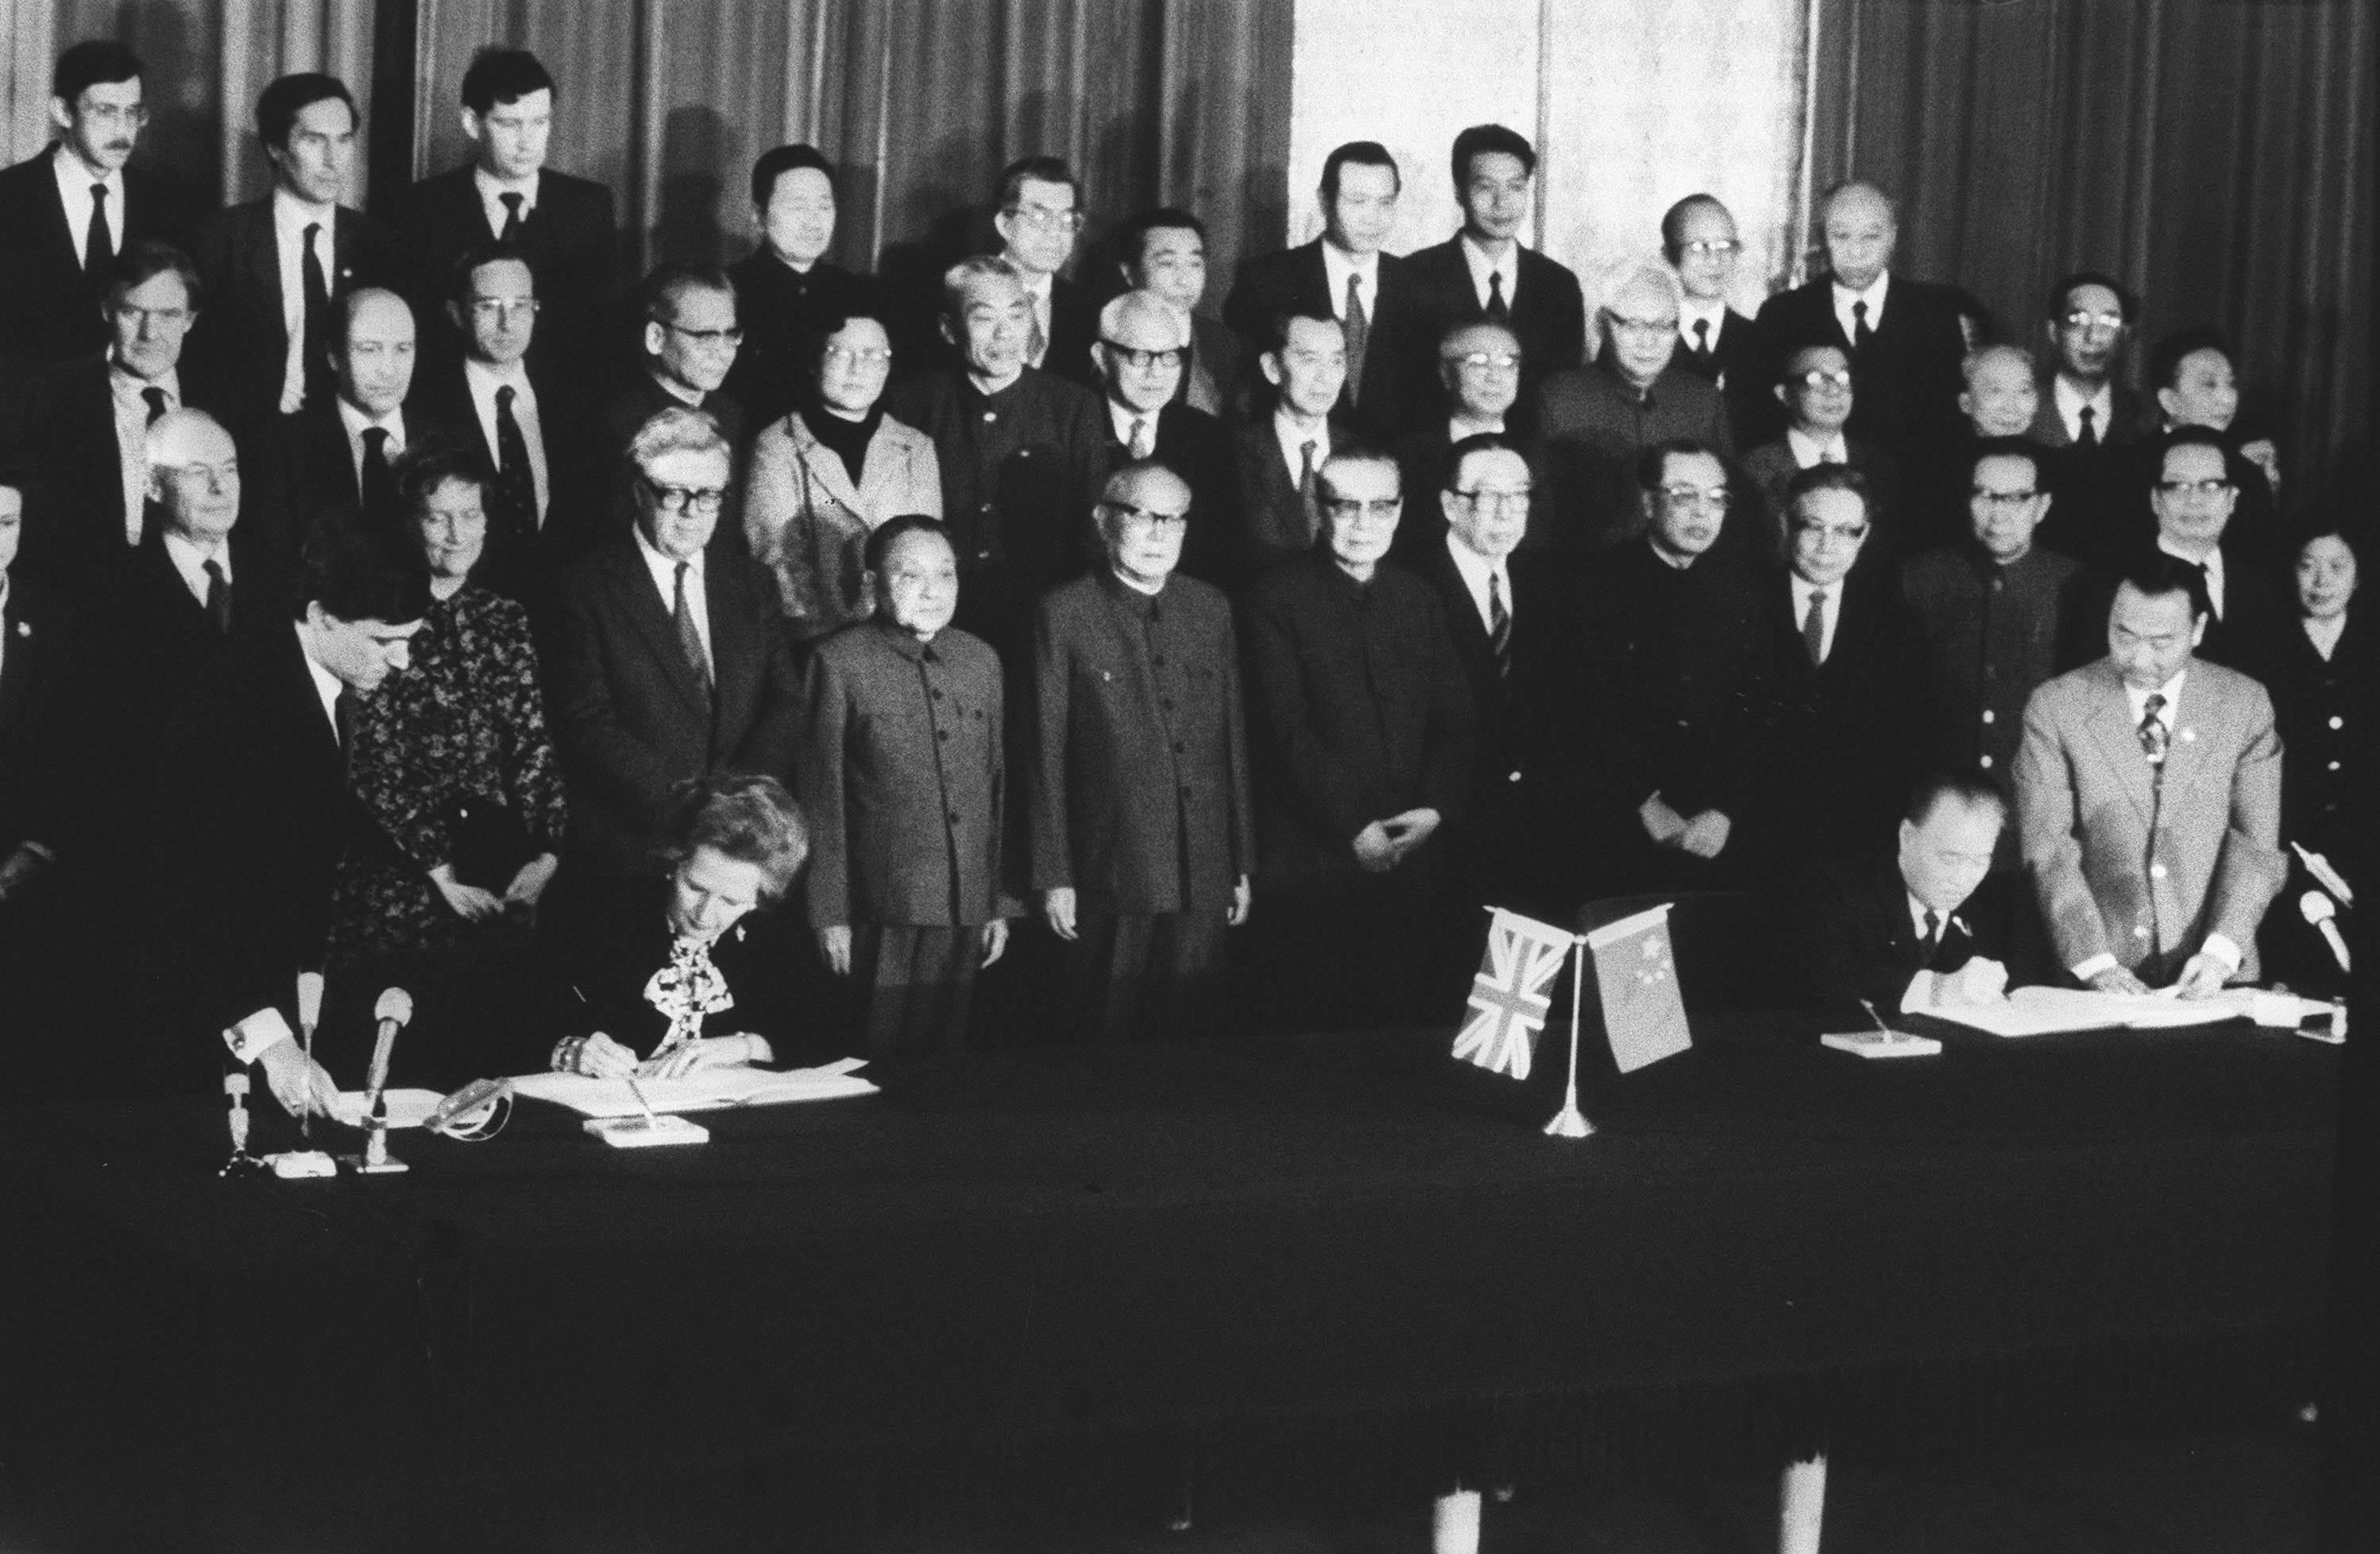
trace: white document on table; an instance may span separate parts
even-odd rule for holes
[[[866,1060],[848,1058],[818,1068],[778,1071],[736,1064],[705,1068],[676,1079],[638,1079],[635,1087],[644,1096],[641,1102],[625,1079],[599,1079],[578,1074],[544,1073],[516,1077],[511,1083],[516,1095],[557,1103],[591,1118],[641,1116],[649,1104],[654,1113],[679,1113],[731,1108],[766,1106],[875,1093],[879,1087],[855,1072]]]
[[[2187,1000],[2169,994],[2131,994],[2026,986],[2011,991],[2004,1002],[1986,1004],[1936,1006],[1923,1012],[1932,1016],[2007,1038],[2107,1028],[2170,1028],[2215,1024],[2250,1016],[2253,989],[2228,989],[2204,999]]]

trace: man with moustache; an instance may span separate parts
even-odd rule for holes
[[[1218,589],[1175,573],[1196,509],[1193,490],[1161,461],[1135,459],[1111,478],[1096,514],[1106,565],[1047,595],[1036,607],[1034,759],[1026,774],[1031,881],[1050,927],[1065,944],[1062,1001],[1065,1026],[1077,1040],[1146,1038],[1192,1032],[1213,1013],[1227,929],[1248,920],[1257,843],[1236,640],[1229,604]]]
[[[1105,455],[1111,467],[1149,458],[1163,464],[1189,484],[1200,515],[1199,533],[1183,560],[1192,575],[1211,580],[1228,569],[1220,547],[1231,532],[1234,489],[1230,436],[1213,417],[1179,400],[1179,387],[1193,342],[1184,313],[1151,292],[1133,291],[1112,297],[1100,311],[1100,339],[1091,351],[1104,388],[1104,406],[1111,435]]]
[[[186,198],[168,179],[127,164],[148,117],[141,61],[115,40],[87,40],[64,50],[53,68],[49,118],[59,138],[44,152],[0,173],[0,355],[39,363],[68,360],[109,345],[102,302],[115,260],[140,243],[185,243],[189,215]]]
[[[1727,405],[1732,439],[1740,447],[1755,448],[1781,435],[1782,424],[1775,400],[1765,386],[1772,375],[1774,355],[1755,320],[1735,310],[1728,301],[1743,246],[1730,211],[1715,196],[1701,192],[1678,200],[1665,214],[1661,225],[1663,255],[1677,273],[1682,290],[1677,364],[1718,386]]]
[[[1115,238],[1120,272],[1128,289],[1151,292],[1172,307],[1185,320],[1190,338],[1178,397],[1192,407],[1227,422],[1245,419],[1249,389],[1247,350],[1231,326],[1196,311],[1207,287],[1207,232],[1203,221],[1189,212],[1168,206],[1140,212],[1124,224]]]

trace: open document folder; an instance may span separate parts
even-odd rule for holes
[[[2256,1000],[2289,999],[2244,988],[2228,989],[2204,999],[2187,1000],[2167,993],[2129,994],[2028,986],[2012,990],[2004,1002],[1987,1004],[1928,1007],[1925,1014],[2000,1036],[2014,1037],[2096,1029],[2181,1027],[2257,1016]],[[2299,1017],[2329,1006],[2290,998]]]
[[[879,1087],[854,1073],[865,1060],[847,1058],[819,1068],[777,1071],[737,1065],[705,1068],[678,1079],[639,1079],[637,1084],[644,1098],[641,1103],[625,1080],[595,1078],[576,1074],[544,1073],[517,1077],[511,1083],[516,1095],[557,1103],[591,1118],[642,1116],[648,1103],[656,1113],[677,1113],[739,1107],[765,1106],[874,1093]]]

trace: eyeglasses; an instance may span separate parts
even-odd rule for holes
[[[194,316],[192,310],[186,308],[145,309],[128,304],[118,304],[115,310],[115,317],[138,328],[144,323],[170,328],[187,325]]]
[[[1526,489],[1518,491],[1496,491],[1485,490],[1468,491],[1453,490],[1448,493],[1460,500],[1475,511],[1499,514],[1525,511],[1531,504],[1533,492]]]
[[[2168,496],[2179,497],[2192,495],[2212,498],[2234,489],[2234,483],[2225,479],[2208,479],[2194,481],[2162,480],[2157,482],[2156,489]]]
[[[1521,363],[1520,355],[1507,352],[1473,352],[1463,355],[1440,358],[1444,362],[1473,370],[1493,370],[1500,372],[1516,372]]]
[[[1856,543],[1864,540],[1869,531],[1869,526],[1865,522],[1850,525],[1827,525],[1797,520],[1793,527],[1795,533],[1821,542],[1831,541],[1845,543]]]
[[[666,329],[685,336],[699,345],[707,346],[727,346],[732,347],[739,346],[744,336],[744,332],[739,325],[715,330],[694,330],[686,328],[672,321],[655,316],[651,320]]]
[[[1394,519],[1402,509],[1402,497],[1366,502],[1354,499],[1325,497],[1320,504],[1322,509],[1335,518],[1343,521],[1351,521],[1360,517],[1373,520]]]
[[[1791,382],[1813,392],[1833,389],[1841,392],[1851,392],[1853,381],[1852,373],[1848,370],[1829,371],[1811,370],[1793,377]]]
[[[1646,337],[1665,337],[1674,333],[1678,325],[1678,319],[1674,316],[1664,319],[1636,319],[1616,314],[1606,314],[1613,328],[1618,331]]]
[[[1174,368],[1183,365],[1187,353],[1184,346],[1153,350],[1128,346],[1102,337],[1101,345],[1113,354],[1121,364],[1141,370],[1158,368]]]
[[[540,303],[535,297],[524,298],[480,298],[472,300],[471,310],[476,318],[502,323],[513,316],[534,318],[540,310]]]
[[[688,488],[659,484],[647,477],[644,483],[663,511],[715,515],[722,510],[726,492],[723,488]]]
[[[1129,527],[1149,528],[1166,526],[1185,527],[1189,516],[1186,509],[1181,512],[1164,512],[1102,500],[1099,504],[1100,509],[1114,516]]]
[[[2093,330],[2103,333],[2119,333],[2126,326],[2126,320],[2120,313],[2095,312],[2078,310],[2064,314],[2062,322],[2068,327],[2079,330]]]
[[[1701,259],[1731,257],[1742,251],[1743,245],[1739,241],[1732,239],[1720,240],[1694,240],[1682,244],[1680,249],[1682,256]]]
[[[1723,488],[1706,489],[1683,484],[1660,486],[1660,494],[1672,505],[1682,507],[1696,506],[1718,512],[1726,512],[1730,504],[1730,493]]]
[[[892,358],[891,350],[880,348],[856,348],[830,346],[822,352],[825,365],[848,369],[876,369],[888,367]]]
[[[1973,499],[1997,509],[2010,509],[2022,506],[2035,500],[2040,493],[2034,490],[2016,492],[1998,492],[1977,488],[1972,491]]]
[[[1079,231],[1086,218],[1082,212],[1075,210],[1059,211],[1038,206],[1008,208],[1002,213],[1038,231],[1048,232],[1062,230],[1069,232]]]

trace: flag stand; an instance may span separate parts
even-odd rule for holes
[[[1543,1129],[1547,1135],[1569,1138],[1585,1138],[1592,1135],[1595,1130],[1577,1106],[1577,1074],[1581,995],[1585,968],[1585,939],[1577,938],[1573,944],[1572,1016],[1570,1036],[1569,1069],[1564,1106]]]

